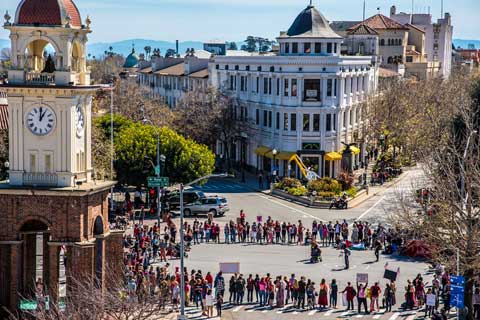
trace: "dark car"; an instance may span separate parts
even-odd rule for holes
[[[183,192],[184,205],[194,203],[202,199],[206,198],[206,196],[203,192],[199,191],[192,190],[188,190]],[[179,208],[180,206],[180,195],[178,191],[170,194],[167,201],[170,210],[174,210]]]

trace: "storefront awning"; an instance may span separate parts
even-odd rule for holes
[[[265,146],[261,146],[256,149],[255,150],[254,152],[259,155],[264,156],[269,152],[271,151],[271,148]]]
[[[291,157],[296,153],[294,152],[278,151],[275,157],[278,160],[290,160]],[[272,150],[269,150],[264,156],[268,158],[273,159],[273,154]]]
[[[340,160],[342,159],[342,155],[340,153],[334,152],[330,152],[325,154],[325,160],[329,161],[333,161]]]
[[[356,155],[360,154],[361,150],[358,147],[354,146],[350,146],[350,149],[354,155]],[[342,154],[343,154],[343,153],[345,150],[345,148],[344,148],[338,153]]]

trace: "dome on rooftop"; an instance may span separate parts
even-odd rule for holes
[[[137,67],[140,60],[139,56],[135,53],[135,49],[133,48],[132,47],[132,52],[128,55],[123,66],[123,68],[135,68]]]
[[[22,0],[17,9],[15,19],[15,24],[22,25],[54,25],[63,26],[69,23],[71,27],[81,28],[81,17],[78,9],[72,0]]]
[[[330,26],[326,18],[312,5],[310,5],[299,14],[289,29],[284,37],[297,37],[301,38],[306,37],[322,38],[337,39],[341,39],[342,37],[333,31]]]

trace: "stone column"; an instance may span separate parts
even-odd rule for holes
[[[29,234],[24,234],[23,236],[24,240],[23,245],[23,279],[24,283],[22,293],[27,296],[33,295],[35,291],[36,273],[36,233],[31,233]]]
[[[107,270],[109,275],[114,277],[106,277],[107,287],[109,286],[109,282],[122,276],[123,256],[123,234],[124,234],[122,230],[117,230],[113,231],[110,231],[109,235],[105,239],[105,266]]]
[[[94,250],[95,244],[89,242],[87,243],[84,242],[80,243],[76,243],[68,248],[67,255],[66,284],[67,298],[73,294],[72,290],[75,290],[75,281],[81,281],[92,280],[94,276]]]

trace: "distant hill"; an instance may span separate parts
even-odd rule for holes
[[[115,42],[94,43],[88,44],[88,53],[92,56],[100,57],[111,46],[115,52],[126,56],[131,53],[133,42],[135,45],[135,49],[137,53],[144,53],[144,47],[149,45],[153,49],[158,47],[163,55],[168,49],[175,49],[175,42],[162,41],[142,39],[129,39],[131,40],[126,40]],[[196,41],[179,42],[179,49],[180,53],[184,53],[189,48],[193,48],[196,50],[203,49],[203,42]],[[10,47],[10,40],[4,39],[0,39],[0,48]]]
[[[456,48],[460,47],[464,49],[468,49],[470,44],[473,44],[475,47],[475,49],[480,49],[480,40],[471,40],[457,39],[453,39],[453,42]]]

